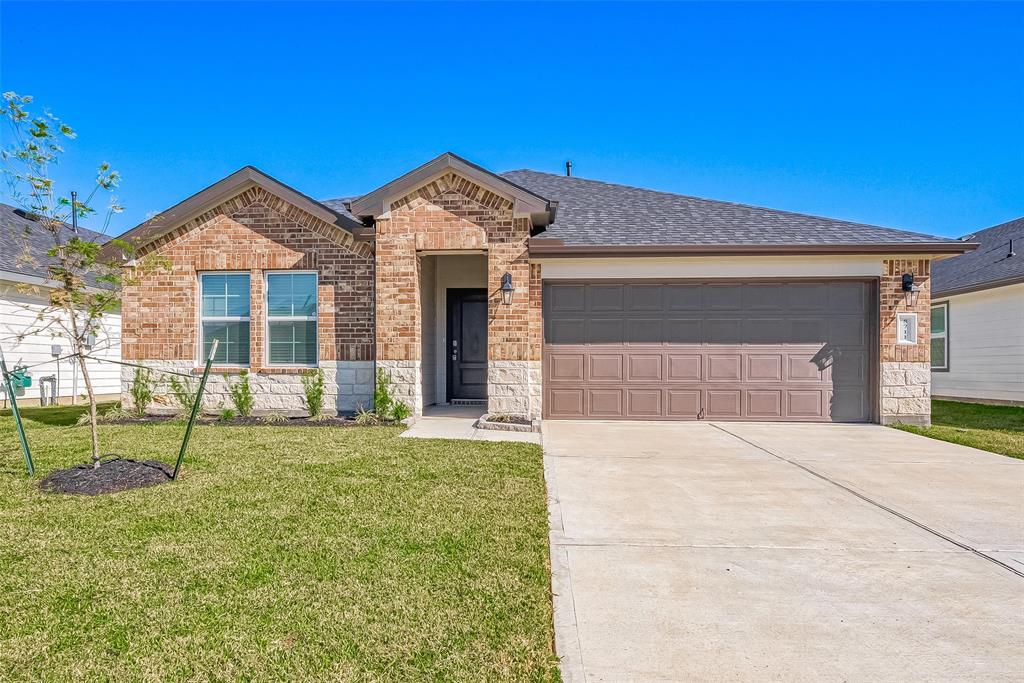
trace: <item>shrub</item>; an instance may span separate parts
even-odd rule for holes
[[[227,407],[221,407],[219,414],[218,419],[223,422],[228,422],[233,420],[236,416],[236,412],[233,408]]]
[[[268,424],[280,424],[288,421],[288,417],[282,413],[272,412],[273,413],[268,413],[262,416],[261,421]]]
[[[191,412],[195,401],[198,389],[197,385],[191,378],[180,378],[172,374],[169,381],[169,387],[174,401],[178,408],[180,414],[186,414]]]
[[[237,382],[232,382],[225,377],[228,383],[228,387],[230,396],[235,409],[240,416],[247,417],[251,414],[254,402],[254,398],[251,389],[248,371],[242,369]]]
[[[410,407],[402,401],[395,399],[392,395],[392,381],[389,373],[382,368],[378,368],[377,372],[374,399],[374,412],[382,419],[399,421],[408,417],[411,413]]]
[[[305,396],[305,404],[310,418],[314,418],[321,414],[323,409],[324,389],[324,374],[321,368],[303,373],[301,380]]]
[[[153,374],[150,370],[143,368],[136,368],[130,391],[133,403],[133,414],[140,417],[145,415],[148,407],[153,401],[155,382]]]
[[[375,426],[381,424],[382,420],[375,412],[365,410],[362,406],[360,406],[354,419],[356,425],[363,426]]]

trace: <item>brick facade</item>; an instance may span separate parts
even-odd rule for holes
[[[450,171],[390,204],[389,211],[376,220],[377,280],[376,284],[377,316],[376,352],[379,364],[390,369],[399,394],[408,398],[417,413],[422,411],[421,380],[423,370],[414,361],[421,361],[421,301],[418,251],[485,251],[487,255],[488,325],[488,362],[501,362],[503,373],[489,373],[489,385],[498,385],[488,394],[491,411],[529,414],[533,403],[530,399],[528,362],[540,362],[540,269],[529,264],[528,242],[530,230],[529,218],[515,217],[510,201]],[[511,305],[503,305],[500,292],[501,277],[508,271],[516,288]]]
[[[266,367],[264,345],[264,272],[274,270],[312,270],[318,273],[318,354],[322,368],[345,371],[344,363],[354,363],[364,370],[368,363],[372,370],[374,331],[374,262],[372,246],[354,240],[353,236],[287,203],[259,187],[252,187],[188,222],[138,252],[137,265],[126,268],[123,301],[122,353],[125,360],[199,365],[199,273],[213,271],[249,271],[250,277],[250,371],[256,375],[299,375],[297,369]],[[365,401],[366,386],[354,390]]]
[[[886,423],[898,422],[925,425],[930,424],[931,380],[930,365],[930,259],[888,259],[883,262],[883,272],[879,282],[880,360],[879,390],[881,422]],[[897,342],[897,314],[906,312],[917,313],[917,343],[903,344]],[[906,293],[902,289],[902,277],[904,273],[914,274],[915,284],[920,288],[915,306],[908,305]]]

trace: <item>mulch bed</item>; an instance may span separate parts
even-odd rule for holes
[[[173,467],[162,462],[149,460],[138,461],[116,457],[102,462],[99,468],[94,468],[91,462],[52,472],[39,483],[41,489],[52,492],[90,496],[152,486],[170,481],[173,474]]]
[[[492,415],[487,417],[488,422],[509,424],[532,425],[532,421],[528,418],[517,415]]]

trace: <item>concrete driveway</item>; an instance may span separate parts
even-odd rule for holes
[[[825,425],[563,422],[544,424],[543,442],[551,511],[557,649],[568,681],[787,680],[1024,680],[1024,462],[873,425]]]

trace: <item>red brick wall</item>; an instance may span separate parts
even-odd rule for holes
[[[884,261],[883,272],[880,282],[880,362],[928,362],[930,358],[930,259],[892,259]],[[917,343],[912,345],[904,344],[897,344],[897,313],[916,312],[918,317]],[[902,290],[902,277],[903,273],[912,273],[920,290],[916,306],[912,308],[908,306],[905,294]]]
[[[138,254],[139,262],[149,266],[127,268],[122,307],[122,355],[127,360],[190,360],[198,357],[198,273],[205,271],[229,270],[250,272],[250,367],[260,369],[264,356],[263,322],[265,270],[315,270],[318,274],[318,330],[320,359],[324,361],[373,359],[373,328],[374,264],[371,246],[356,242],[351,235],[308,214],[255,186],[202,215],[143,249]]]
[[[540,358],[540,305],[539,266],[535,275],[537,282],[533,283],[528,257],[529,218],[513,218],[512,206],[509,201],[456,174],[449,173],[391,204],[389,213],[377,220],[376,228],[377,272],[377,357],[382,360],[419,360],[421,352],[421,331],[417,250],[486,250],[488,254],[488,292],[489,298],[488,351],[490,360],[527,360]],[[501,276],[511,272],[516,290],[512,306],[502,305],[500,293]]]

